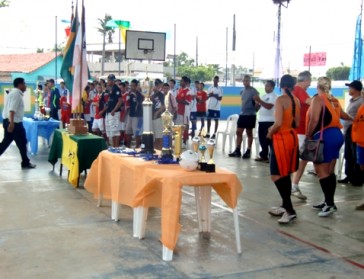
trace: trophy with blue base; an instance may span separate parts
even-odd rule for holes
[[[214,149],[215,149],[216,141],[213,139],[209,139],[207,142],[207,148],[209,155],[210,158],[206,166],[206,172],[212,173],[217,171],[216,170],[215,163],[213,159]]]
[[[206,137],[206,131],[203,129],[201,132],[201,140],[198,149],[199,150],[201,154],[199,164],[199,169],[202,171],[206,171],[207,165],[207,163],[205,157],[205,153],[207,149],[206,144],[205,135]]]
[[[173,162],[172,136],[173,132],[172,133],[173,121],[173,115],[170,113],[169,108],[169,99],[171,92],[169,91],[165,98],[165,105],[166,109],[161,116],[162,122],[162,124],[164,128],[162,138],[162,143],[163,143],[162,147],[161,158],[160,162],[163,163],[169,163]]]

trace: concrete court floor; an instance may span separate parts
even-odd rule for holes
[[[57,167],[55,173],[47,160],[48,148],[39,141],[39,155],[30,157],[38,165],[36,170],[20,170],[18,150],[14,144],[0,157],[0,279],[36,278],[250,278],[364,278],[364,212],[355,211],[354,207],[364,196],[363,187],[338,185],[336,197],[338,212],[327,218],[320,218],[311,207],[313,203],[321,201],[322,196],[317,178],[311,175],[304,175],[301,188],[308,197],[307,203],[293,199],[299,217],[294,224],[286,226],[278,225],[275,218],[269,216],[266,211],[272,206],[280,204],[279,195],[269,177],[268,164],[228,157],[221,150],[221,140],[216,152],[216,164],[236,172],[243,184],[244,190],[239,199],[240,226],[243,255],[236,255],[232,215],[217,195],[213,192],[212,215],[212,232],[209,240],[199,236],[192,188],[184,187],[181,221],[182,228],[172,262],[164,262],[161,257],[160,230],[160,209],[149,210],[146,237],[143,241],[132,238],[132,210],[123,205],[120,222],[113,222],[110,218],[110,202],[105,202],[103,207],[97,208],[92,195],[83,189],[75,189],[66,182],[65,176],[59,177]]]

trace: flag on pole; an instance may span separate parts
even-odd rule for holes
[[[60,74],[64,81],[67,88],[70,92],[72,92],[73,80],[73,59],[75,42],[77,30],[79,25],[78,13],[77,2],[76,4],[76,9],[75,14],[74,16],[72,12],[72,22],[69,36],[68,37],[67,43],[63,52],[63,62],[61,68]]]
[[[355,36],[354,51],[353,61],[349,76],[349,80],[360,80],[364,75],[364,71],[363,50],[363,44],[361,28],[362,24],[362,15],[360,14],[357,19]]]
[[[82,12],[81,23],[78,28],[74,49],[73,59],[73,63],[74,71],[72,92],[73,92],[72,105],[72,109],[74,112],[79,105],[81,101],[81,97],[84,90],[88,82],[88,69],[86,55],[86,51],[85,28],[85,12],[84,1],[82,1]]]
[[[126,42],[126,29],[127,31],[130,27],[130,21],[114,20],[114,21],[119,28],[120,32],[121,32],[121,36],[123,40],[124,45]]]

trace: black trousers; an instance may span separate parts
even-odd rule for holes
[[[22,160],[21,164],[23,165],[21,166],[27,166],[30,162],[30,161],[27,155],[27,142],[25,130],[23,126],[22,122],[14,124],[14,129],[12,133],[10,133],[7,131],[9,124],[9,123],[8,119],[4,119],[3,122],[4,133],[4,137],[1,143],[0,144],[0,155],[2,155],[12,142],[14,140],[19,150]]]
[[[56,108],[51,108],[50,113],[50,117],[54,119],[55,120],[59,120],[58,111],[58,109]]]
[[[258,133],[260,145],[262,150],[261,151],[259,154],[260,157],[264,159],[268,159],[269,153],[269,142],[266,137],[268,132],[269,127],[270,127],[275,123],[273,122],[259,122]]]
[[[351,133],[351,127],[346,131],[345,136],[344,156],[345,160],[345,173],[349,180],[353,185],[360,185],[364,182],[361,176],[361,172],[360,167],[357,163],[356,146],[356,144],[352,142]]]

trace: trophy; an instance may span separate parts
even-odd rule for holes
[[[152,101],[150,100],[150,96],[152,88],[153,85],[151,81],[150,82],[148,77],[144,80],[143,87],[143,93],[147,93],[145,99],[142,104],[143,106],[143,132],[141,140],[141,145],[142,153],[151,154],[155,153],[154,152],[154,138],[152,126]]]
[[[207,172],[211,173],[216,171],[215,167],[215,163],[213,159],[213,155],[216,143],[214,139],[209,139],[207,142],[207,148],[209,155],[210,158],[207,164],[206,168],[206,172]]]
[[[172,141],[172,136],[173,116],[169,110],[169,99],[171,92],[170,90],[167,95],[165,97],[165,105],[166,109],[161,116],[162,122],[163,127],[164,127],[162,139],[163,144],[162,147],[162,154],[161,156],[162,160],[173,160]]]
[[[182,141],[183,133],[185,126],[186,125],[176,125],[172,127],[172,131],[174,132],[174,154],[176,158],[177,161],[179,161],[181,153],[182,153]]]
[[[205,139],[206,131],[203,129],[201,132],[201,139],[200,143],[199,148],[198,148],[201,154],[200,160],[199,163],[199,167],[201,171],[206,171],[207,165],[207,163],[205,157],[205,153],[207,149],[206,147],[206,143]]]
[[[193,151],[198,154],[200,141],[201,141],[200,137],[196,136],[192,138],[192,143]]]

